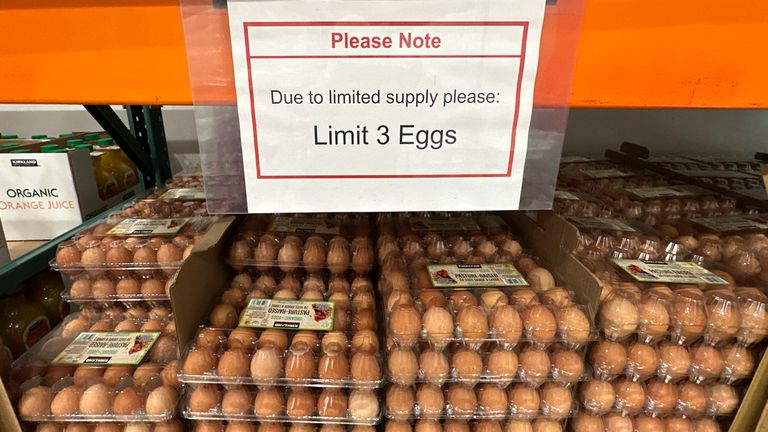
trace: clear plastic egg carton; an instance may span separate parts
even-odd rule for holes
[[[173,318],[165,307],[157,307],[147,311],[142,308],[132,308],[122,311],[118,308],[112,308],[108,311],[96,312],[85,310],[68,315],[63,321],[17,359],[13,364],[13,369],[23,376],[30,376],[27,372],[32,371],[33,374],[43,373],[65,349],[83,333],[157,333],[158,336],[151,346],[147,355],[145,361],[157,366],[163,366],[178,358],[178,349]]]
[[[342,331],[376,330],[378,326],[376,309],[375,305],[376,301],[371,280],[367,275],[358,275],[350,271],[338,274],[331,274],[328,270],[319,273],[290,272],[286,273],[275,270],[270,272],[238,273],[230,282],[230,287],[222,293],[218,305],[213,308],[209,316],[209,322],[213,327],[228,328],[238,327],[243,312],[254,299],[268,299],[286,301],[318,302],[322,301],[334,303],[332,329]]]
[[[168,181],[165,186],[167,188],[202,188],[204,184],[203,183],[203,176],[198,169],[196,173],[194,170],[187,172],[183,172],[178,174]]]
[[[564,421],[542,418],[532,420],[510,419],[497,420],[493,419],[480,420],[446,419],[441,420],[429,419],[422,419],[414,421],[398,420],[387,420],[384,430],[386,432],[411,432],[415,431],[424,432],[500,432],[505,430],[510,432],[540,430],[554,432],[564,432]]]
[[[322,424],[363,425],[374,425],[379,423],[382,417],[378,395],[375,390],[367,389],[324,388],[281,386],[226,386],[211,384],[197,384],[188,386],[183,395],[182,415],[186,418],[195,420],[246,421],[271,422],[296,422]]]
[[[120,210],[119,214],[127,218],[181,218],[199,216],[208,216],[205,201],[200,199],[166,198],[161,198],[165,194],[173,193],[173,196],[185,196],[181,194],[189,189],[161,189],[150,194],[146,197],[138,199],[126,205]]]
[[[756,345],[768,335],[768,297],[756,288],[744,287],[727,287],[717,286],[704,290],[692,285],[656,285],[640,288],[633,284],[624,284],[604,294],[597,315],[597,325],[606,339],[619,341],[636,336],[640,341],[651,342],[669,339],[678,344],[689,344],[702,340],[707,344],[719,346],[734,343],[745,346]]]
[[[401,228],[398,236],[380,232],[377,242],[377,251],[380,263],[386,266],[386,260],[401,257],[408,263],[412,270],[428,264],[473,264],[514,262],[523,254],[523,248],[504,221],[497,215],[480,215],[461,218],[461,220],[474,221],[490,220],[493,228],[479,228],[475,230],[455,230],[420,232],[416,231],[405,233]],[[405,221],[414,224],[414,218]]]
[[[757,214],[726,217],[704,218],[695,218],[675,224],[665,224],[658,229],[664,231],[669,241],[667,248],[676,250],[681,259],[696,262],[709,268],[722,269],[728,274],[723,276],[744,286],[768,286],[768,224],[768,215]]]
[[[680,415],[656,416],[644,414],[633,415],[624,415],[619,412],[611,412],[607,414],[598,416],[582,410],[568,423],[570,432],[615,431],[680,431],[703,432],[719,432],[723,430],[717,420],[713,417],[701,417],[693,419]]]
[[[194,421],[191,432],[375,432],[376,427],[372,425],[360,425],[318,424],[295,422],[288,422],[284,423],[276,422],[264,422],[260,423],[251,421],[203,421]]]
[[[506,388],[502,388],[491,383],[483,384],[474,388],[456,383],[439,387],[424,383],[417,386],[402,386],[391,383],[387,388],[385,398],[385,418],[399,420],[418,419],[462,419],[469,420],[513,418],[531,420],[537,418],[546,418],[554,420],[562,420],[572,416],[577,412],[578,402],[574,397],[574,388],[561,386],[557,383],[547,383],[541,387],[535,388],[523,383],[515,383]]]
[[[613,209],[601,201],[586,193],[568,188],[556,188],[553,202],[553,211],[558,214],[566,216],[601,217],[611,217],[613,214]]]
[[[439,350],[451,343],[460,343],[474,349],[490,342],[509,347],[525,342],[541,348],[560,342],[572,349],[578,349],[597,337],[587,307],[570,303],[559,306],[530,301],[532,297],[521,297],[526,303],[516,303],[515,297],[507,303],[499,300],[508,298],[503,294],[490,304],[477,305],[475,296],[470,291],[454,291],[450,303],[432,302],[426,304],[421,301],[416,302],[407,294],[394,290],[387,300],[386,322],[388,339],[400,347],[409,348],[419,343],[426,343]],[[511,292],[510,297],[515,295],[520,290]]]
[[[21,385],[22,392],[18,405],[18,415],[22,420],[36,422],[160,422],[170,420],[176,412],[181,390],[172,371],[136,369],[126,366],[96,367],[88,366],[90,372],[103,372],[100,376],[96,374],[86,377],[80,376],[81,384],[75,383],[79,375],[61,377],[50,386],[44,385],[44,377],[34,377]],[[112,373],[117,367],[122,370]],[[143,370],[140,375],[136,375],[139,370]]]
[[[242,328],[227,330],[204,327],[197,332],[196,340],[182,356],[179,378],[182,382],[251,385],[280,385],[322,387],[375,388],[383,384],[382,369],[382,359],[378,337],[373,330],[365,330],[349,335],[339,332],[289,331],[271,329],[261,330]]]
[[[346,309],[370,309],[375,308],[375,299],[373,295],[373,285],[369,275],[359,275],[349,271],[337,274],[332,274],[327,270],[316,273],[308,273],[301,271],[287,273],[275,269],[266,272],[252,271],[239,272],[230,281],[229,289],[225,291],[222,297],[225,301],[241,308],[245,308],[250,298],[266,298],[288,300],[331,301]]]
[[[183,432],[187,429],[184,423],[180,418],[174,418],[165,422],[145,423],[138,422],[115,423],[104,423],[96,422],[92,424],[84,423],[48,422],[38,423],[34,431],[37,432]]]
[[[350,269],[361,275],[368,274],[373,266],[374,260],[374,252],[370,238],[367,215],[321,215],[311,216],[303,215],[289,216],[277,215],[269,217],[251,215],[241,225],[238,233],[230,245],[227,256],[227,262],[237,271],[253,267],[260,271],[267,271],[275,267],[285,272],[303,270],[312,273],[327,269],[334,273],[343,273]]]
[[[690,381],[684,381],[677,383],[668,383],[661,380],[652,380],[640,383],[627,380],[603,381],[594,379],[581,384],[578,397],[582,409],[590,415],[605,415],[612,412],[624,415],[636,415],[642,413],[653,416],[685,416],[689,418],[697,418],[715,416],[725,416],[735,414],[741,398],[738,388],[724,383],[717,383],[701,385]]]
[[[751,378],[756,366],[754,353],[748,348],[734,344],[716,347],[702,343],[687,346],[665,341],[655,344],[647,344],[637,341],[628,343],[602,340],[590,345],[587,361],[597,378],[609,380],[625,377],[631,381],[640,382],[652,379],[657,379],[667,382],[678,382],[686,379],[698,384],[707,384],[717,382],[733,384],[741,380]]]
[[[158,304],[170,304],[169,290],[175,279],[177,271],[172,273],[162,272],[156,272],[151,275],[144,275],[134,271],[119,275],[109,272],[97,275],[85,272],[75,275],[61,273],[65,289],[62,293],[62,297],[65,301],[79,304],[83,304],[95,302],[99,303],[122,302],[148,302]]]
[[[51,267],[70,275],[85,273],[94,278],[103,275],[124,276],[133,272],[146,276],[175,273],[181,266],[182,262],[191,252],[195,242],[203,236],[214,219],[201,217],[162,219],[143,219],[125,218],[118,215],[114,215],[92,225],[76,234],[72,240],[63,242],[58,246],[55,259],[51,263]]]
[[[547,382],[557,382],[565,387],[590,378],[593,372],[583,363],[584,352],[567,349],[560,345],[553,345],[546,349],[539,349],[529,346],[509,348],[493,344],[474,350],[460,344],[451,344],[440,352],[425,344],[408,349],[392,345],[387,354],[387,378],[390,382],[405,386],[424,383],[439,386],[446,384],[458,383],[471,387],[489,383],[504,388],[514,383],[522,382],[537,388]]]

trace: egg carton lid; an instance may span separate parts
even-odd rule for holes
[[[130,278],[136,281],[137,289],[141,291],[141,284],[146,281],[152,279],[152,276],[146,276],[137,271],[132,271],[128,272],[120,272],[128,274],[117,276],[110,274],[102,275],[91,278],[91,276],[86,272],[76,275],[71,275],[66,272],[61,273],[65,288],[61,295],[64,301],[78,304],[95,303],[104,303],[125,302],[129,303],[138,302],[147,302],[152,304],[169,305],[170,298],[169,294],[165,291],[166,284],[174,282],[176,274],[162,274],[160,278],[155,277],[159,282],[163,284],[163,292],[155,294],[132,293],[128,294],[116,293],[95,295],[91,292],[89,295],[73,294],[73,286],[82,278],[88,279],[92,282],[105,278],[117,285],[122,280]]]

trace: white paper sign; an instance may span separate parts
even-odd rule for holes
[[[518,207],[527,146],[545,0],[414,1],[269,1],[229,0],[228,5],[245,176],[249,212],[513,209]]]
[[[50,239],[80,224],[82,219],[78,198],[67,153],[0,153],[0,219],[2,219],[7,240],[21,240]]]

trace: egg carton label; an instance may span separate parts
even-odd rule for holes
[[[506,287],[525,286],[530,285],[515,267],[511,264],[457,264],[455,265],[427,265],[432,286],[436,288],[457,288],[480,287]]]
[[[728,282],[695,263],[690,262],[670,261],[659,261],[628,259],[613,259],[614,264],[623,270],[639,282],[658,282],[678,284],[711,284],[720,285],[727,284]]]
[[[430,217],[414,217],[409,220],[410,227],[413,231],[420,232],[456,231],[479,231],[480,228],[472,216],[461,216],[459,217],[440,218]]]
[[[204,189],[200,188],[174,188],[166,191],[160,197],[161,200],[205,200],[206,198]]]
[[[656,187],[644,187],[640,188],[625,188],[624,190],[628,193],[633,195],[638,198],[643,199],[659,198],[682,197],[701,195],[703,193],[694,189],[684,188]]]
[[[580,200],[580,198],[572,193],[567,191],[557,190],[556,189],[554,196],[555,199],[560,200]]]
[[[241,315],[239,327],[321,331],[333,331],[333,325],[335,306],[334,302],[316,301],[305,301],[270,299],[252,299]]]
[[[751,230],[763,230],[768,229],[768,220],[760,217],[753,217],[734,216],[730,217],[700,218],[691,219],[692,222],[715,232],[727,232]]]
[[[54,358],[52,364],[81,365],[92,364],[115,365],[139,365],[144,359],[161,334],[160,332],[83,332],[78,335],[61,353]]]
[[[126,218],[108,231],[107,234],[112,235],[168,235],[178,233],[181,229],[191,218],[146,219]]]
[[[630,177],[637,175],[635,174],[624,170],[616,169],[610,168],[612,169],[582,169],[581,172],[586,176],[593,179],[615,178]]]
[[[340,234],[341,224],[339,220],[325,218],[311,217],[281,217],[279,216],[274,218],[268,229],[273,232],[282,232],[295,233],[299,232],[323,234]]]
[[[629,232],[634,232],[635,230],[631,227],[623,222],[615,219],[595,217],[569,216],[566,216],[566,219],[579,229],[588,229],[607,230]]]

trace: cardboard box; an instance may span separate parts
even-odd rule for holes
[[[0,150],[0,219],[3,223],[7,240],[47,240],[55,237],[80,224],[84,221],[140,193],[143,189],[139,184],[105,200],[99,197],[90,154],[84,149],[71,151],[64,153],[39,153],[42,144],[58,144],[63,147],[66,143],[66,138],[47,141],[28,144],[23,147],[32,150],[32,153],[12,153],[8,150]]]
[[[0,266],[4,265],[11,260],[10,253],[3,230],[2,221],[0,221]]]

